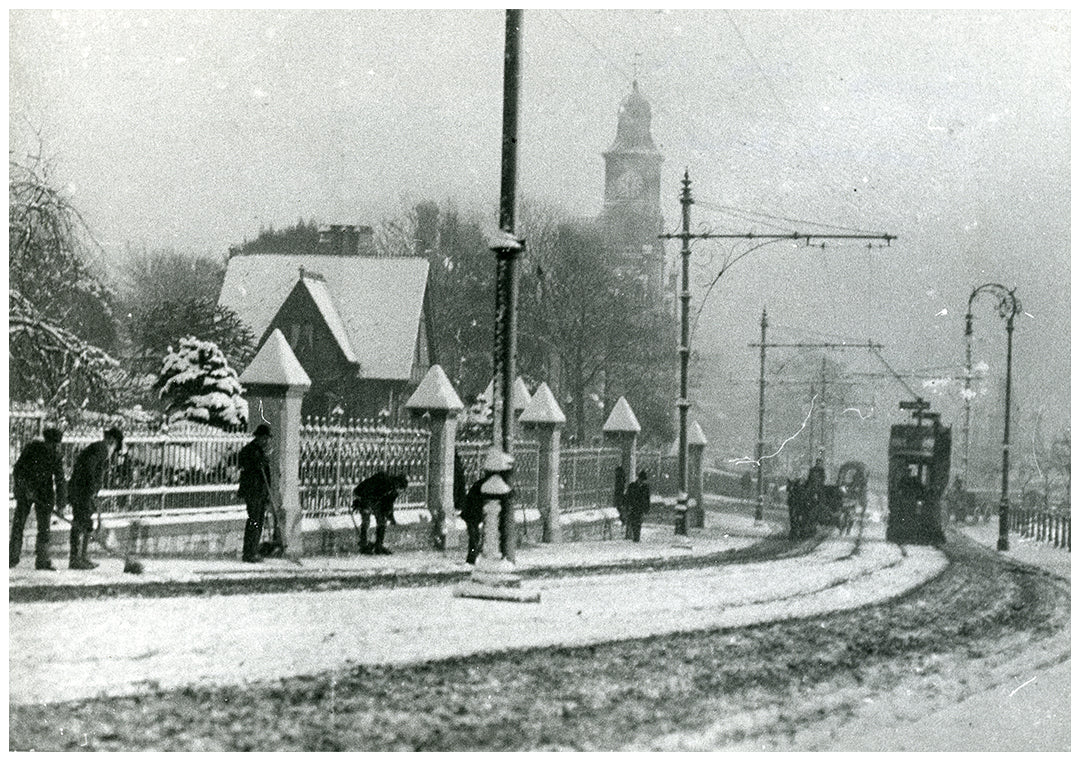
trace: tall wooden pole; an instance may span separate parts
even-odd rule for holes
[[[518,99],[520,80],[520,49],[523,13],[519,10],[506,10],[505,33],[502,140],[499,226],[505,238],[493,248],[496,258],[495,339],[494,343],[493,448],[512,458],[513,454],[514,426],[512,392],[516,360],[517,306],[518,275],[516,261],[521,252],[521,246],[513,240],[515,223],[517,164]],[[500,516],[500,543],[503,556],[513,563],[516,553],[513,539],[512,507],[507,499]],[[503,480],[509,482],[509,473],[503,473]]]
[[[689,502],[688,489],[688,414],[690,403],[688,396],[688,377],[690,352],[689,287],[690,255],[690,207],[693,202],[690,189],[691,184],[687,169],[684,174],[680,199],[682,210],[681,287],[679,296],[680,302],[681,329],[679,350],[680,358],[680,394],[677,403],[679,414],[678,477],[677,518],[675,529],[675,534],[686,535],[687,530]]]
[[[762,521],[764,510],[764,497],[765,493],[763,475],[764,438],[765,383],[766,339],[766,332],[768,324],[766,311],[763,307],[761,322],[760,369],[759,378],[759,407],[758,434],[756,452],[757,490],[757,502],[755,510],[755,521]]]

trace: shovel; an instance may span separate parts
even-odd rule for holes
[[[129,555],[123,555],[109,548],[102,540],[98,539],[95,531],[91,531],[89,535],[91,540],[108,555],[115,558],[124,560],[123,572],[135,575],[142,575],[144,568],[142,562]],[[53,514],[69,525],[72,525],[72,521],[58,511],[54,510]]]

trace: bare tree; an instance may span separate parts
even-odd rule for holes
[[[116,404],[118,363],[106,349],[117,340],[109,293],[87,263],[89,251],[99,250],[82,217],[64,192],[53,185],[47,162],[36,155],[21,161],[9,157],[9,343],[10,397],[22,400],[40,399],[55,408]]]

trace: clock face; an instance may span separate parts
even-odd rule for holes
[[[637,173],[631,170],[623,173],[615,180],[615,190],[617,195],[621,197],[634,198],[640,197],[644,188],[644,182],[641,176]]]

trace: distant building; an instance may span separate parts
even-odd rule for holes
[[[656,310],[673,297],[666,297],[665,251],[659,236],[663,231],[663,220],[660,210],[660,169],[663,159],[655,144],[651,131],[651,108],[634,79],[630,94],[624,99],[619,109],[615,141],[603,154],[605,166],[604,205],[600,221],[612,260],[620,274],[639,280],[643,306]]]
[[[233,309],[252,330],[260,347],[275,328],[280,329],[313,383],[303,402],[304,415],[328,415],[339,406],[347,417],[373,418],[387,412],[395,419],[402,419],[404,403],[429,367],[431,349],[428,338],[426,302],[428,263],[424,258],[366,257],[363,235],[344,225],[321,229],[317,253],[302,254],[257,253],[230,257],[218,304]]]

